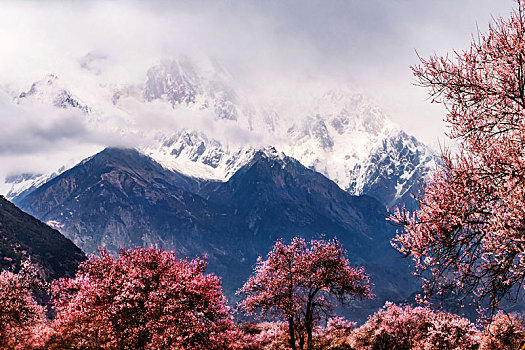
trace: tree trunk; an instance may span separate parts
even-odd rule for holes
[[[305,341],[304,336],[305,335],[300,335],[299,338],[299,348],[300,350],[304,350]]]
[[[307,304],[305,318],[305,327],[307,334],[307,350],[312,350],[313,348],[313,312],[313,308],[312,304],[315,294],[310,293]]]
[[[306,321],[305,324],[306,329],[307,333],[307,350],[312,350],[313,348],[313,331],[312,322],[310,321]]]
[[[292,318],[290,318],[288,324],[289,322],[289,344],[292,350],[297,350],[296,346],[295,335],[295,330],[294,323]]]

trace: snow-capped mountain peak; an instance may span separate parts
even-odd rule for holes
[[[175,132],[172,136],[165,137],[158,148],[145,148],[141,150],[167,168],[193,177],[225,181],[231,177],[238,169],[251,160],[256,150],[250,147],[237,149],[232,149],[218,140],[210,138],[203,133],[186,129]]]
[[[63,86],[59,77],[53,74],[48,74],[42,79],[33,83],[28,91],[22,92],[15,98],[15,102],[19,104],[35,102],[45,103],[60,108],[76,108],[87,114],[91,112],[91,108],[83,103],[66,88]]]
[[[78,108],[91,115],[87,120],[96,128],[140,135],[151,134],[148,142],[135,146],[165,167],[198,178],[226,181],[264,146],[269,145],[333,180],[343,189],[353,194],[369,194],[377,197],[390,207],[417,188],[419,182],[433,167],[433,151],[402,131],[378,107],[359,91],[345,86],[322,85],[305,87],[303,91],[281,91],[274,99],[260,98],[242,89],[225,68],[211,61],[205,64],[183,57],[175,60],[161,62],[145,72],[143,82],[134,85],[100,84],[99,97],[88,99],[94,103],[90,108],[67,89],[57,76],[50,75],[32,85],[28,91],[20,94],[16,103],[30,103],[34,100],[53,105],[58,108]],[[135,126],[134,115],[150,109],[161,111],[168,122],[165,127],[155,122],[152,130],[143,129],[143,123]],[[198,116],[199,122],[192,123],[193,116]],[[182,116],[186,122],[178,122]]]
[[[7,176],[4,181],[4,186],[10,189],[8,191],[6,194],[6,199],[11,200],[16,197],[21,198],[32,191],[55,177],[64,171],[66,169],[62,166],[58,171],[45,174],[23,173],[15,175]]]

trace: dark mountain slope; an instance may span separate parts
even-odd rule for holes
[[[342,190],[333,182],[321,174],[306,168],[293,158],[285,157],[274,149],[257,152],[253,159],[243,167],[226,183],[209,183],[200,190],[200,194],[211,202],[227,206],[246,221],[253,239],[260,237],[266,242],[272,242],[279,238],[288,239],[298,234],[309,237],[317,237],[321,234],[332,236],[336,235],[339,239],[351,241],[356,249],[384,242],[393,234],[393,227],[385,221],[385,212],[381,204],[372,198],[364,196],[353,196]]]
[[[201,252],[198,241],[205,243],[227,226],[224,219],[227,213],[217,205],[211,204],[199,196],[185,189],[199,186],[196,180],[167,170],[149,158],[134,150],[109,148],[89,158],[45,184],[16,203],[44,221],[57,222],[63,225],[65,234],[87,252],[95,252],[100,246],[116,252],[119,247],[146,246],[157,244],[167,248],[175,248],[182,254],[193,253],[192,245]]]
[[[44,224],[35,218],[25,213],[0,195],[0,270],[13,268],[18,269],[21,261],[29,257],[34,262],[42,267],[47,279],[52,279],[63,277],[74,276],[79,263],[86,259],[83,252],[70,241],[57,231]]]

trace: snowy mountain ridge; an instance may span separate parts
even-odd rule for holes
[[[343,189],[353,194],[371,194],[390,206],[406,196],[433,167],[433,151],[401,130],[377,107],[361,94],[347,87],[329,86],[324,90],[305,87],[304,91],[288,91],[272,99],[258,99],[236,86],[235,79],[222,67],[215,63],[203,65],[183,57],[177,60],[164,61],[146,71],[143,83],[121,86],[106,84],[100,88],[105,92],[98,98],[80,98],[58,83],[58,77],[51,75],[32,85],[28,92],[21,94],[15,99],[16,103],[30,103],[29,99],[36,99],[53,105],[58,108],[76,108],[85,112],[87,121],[96,128],[113,129],[116,134],[131,133],[142,136],[149,134],[150,141],[134,146],[167,168],[198,178],[226,181],[243,165],[247,163],[258,149],[272,146],[331,179]],[[168,123],[149,129],[134,124],[134,114],[149,110],[160,111]],[[192,125],[192,119],[201,119],[201,125]]]
[[[87,114],[91,112],[91,108],[78,100],[78,98],[72,95],[70,91],[62,86],[58,76],[53,74],[49,74],[42,79],[33,83],[28,91],[23,91],[14,99],[16,103],[20,104],[27,103],[31,103],[31,100],[49,104],[59,108],[67,109],[70,108],[75,108]]]
[[[62,167],[58,171],[45,174],[40,174],[24,173],[16,175],[9,176],[4,179],[6,184],[10,185],[10,188],[6,195],[6,198],[11,199],[17,197],[22,198],[25,194],[30,192],[58,175],[66,169]]]
[[[249,131],[261,131],[279,141],[272,144],[284,153],[297,159],[304,165],[322,173],[352,194],[370,194],[383,196],[389,206],[409,194],[413,186],[427,174],[434,166],[433,151],[402,131],[362,95],[347,88],[317,91],[310,95],[300,96],[295,103],[259,107],[253,102],[234,91],[220,94],[219,103],[215,94],[191,85],[197,80],[194,75],[184,76],[179,65],[174,66],[166,65],[149,71],[147,85],[149,90],[157,93],[148,95],[150,100],[158,99],[169,101],[175,109],[188,108],[209,109],[212,104],[217,119],[229,119]],[[189,130],[185,130],[174,135],[155,147],[146,148],[145,152],[164,165],[190,175],[226,181],[248,158],[257,147],[245,147],[233,150],[223,142]],[[216,83],[209,85],[222,86],[226,84]],[[193,74],[196,69],[188,69]],[[239,101],[249,101],[243,105]],[[225,110],[220,106],[228,106]]]

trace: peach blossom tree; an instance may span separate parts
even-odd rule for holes
[[[350,334],[350,343],[354,349],[373,350],[385,350],[389,349],[410,350],[474,350],[478,349],[481,337],[479,331],[469,320],[447,312],[436,312],[427,307],[413,307],[408,305],[402,306],[387,302],[383,308],[370,317],[366,323]]]
[[[296,237],[287,245],[280,241],[275,244],[265,260],[259,257],[254,273],[238,292],[244,295],[244,299],[239,304],[239,308],[250,315],[257,311],[260,317],[275,316],[287,323],[289,344],[292,349],[313,349],[313,333],[315,325],[322,321],[322,316],[330,314],[336,301],[344,302],[352,297],[367,298],[372,297],[369,279],[363,268],[351,266],[341,245],[337,240],[313,240],[308,243],[302,238]]]
[[[45,321],[45,308],[38,304],[33,294],[35,290],[43,287],[39,274],[35,266],[31,264],[30,260],[26,260],[22,262],[20,271],[17,273],[5,270],[0,273],[0,348],[16,348],[33,337],[33,329],[40,325],[44,325]]]
[[[114,257],[103,250],[98,257],[94,255],[81,265],[75,278],[59,280],[53,284],[52,289],[54,301],[58,313],[55,322],[56,335],[50,342],[50,348],[79,348],[94,349],[101,348],[114,349],[133,348],[166,349],[174,348],[179,349],[221,349],[228,343],[233,324],[221,287],[219,278],[211,274],[204,274],[206,266],[205,260],[195,259],[190,261],[178,259],[173,253],[152,248],[138,248],[129,250],[121,249],[119,257]]]
[[[420,85],[429,89],[432,102],[443,104],[447,111],[445,120],[449,128],[449,135],[457,145],[457,151],[444,150],[434,175],[429,178],[422,193],[416,199],[419,203],[419,209],[411,213],[401,209],[392,216],[392,220],[404,226],[404,232],[399,233],[393,241],[394,247],[414,261],[414,273],[422,277],[424,286],[423,300],[430,301],[433,297],[452,298],[463,301],[468,297],[478,304],[480,312],[488,311],[492,316],[503,298],[514,295],[524,287],[525,268],[525,21],[523,4],[518,0],[518,8],[507,18],[494,19],[486,33],[479,33],[468,49],[443,56],[434,55],[428,59],[421,59],[421,64],[412,68]]]
[[[507,350],[522,349],[525,344],[525,320],[517,314],[505,314],[499,311],[498,314],[493,318],[491,323],[486,325],[483,335],[480,347],[480,350]]]

